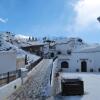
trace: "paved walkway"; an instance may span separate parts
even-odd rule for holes
[[[46,95],[45,90],[48,85],[48,84],[50,80],[50,76],[52,65],[52,60],[48,59],[43,59],[32,71],[32,72],[29,77],[28,81],[18,90],[17,89],[16,93],[12,93],[14,94],[10,96],[9,99],[10,100],[45,100],[45,97],[43,98],[44,95]]]

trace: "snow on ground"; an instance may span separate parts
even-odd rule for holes
[[[17,55],[18,58],[19,56],[19,58],[23,56],[25,57],[26,54],[28,58],[28,64],[30,64],[38,60],[40,57],[34,54],[32,54],[21,49],[17,49],[16,51]]]
[[[84,82],[84,88],[85,94],[82,96],[64,96],[58,95],[54,97],[52,97],[46,100],[100,100],[100,73],[61,73],[61,75],[60,73],[61,77],[66,78],[74,78],[78,77],[79,78],[80,77]]]
[[[50,76],[52,65],[52,60],[48,59],[43,59],[33,70],[32,68],[31,74],[28,74],[28,78],[29,77],[27,82],[18,90],[15,92],[17,93],[15,93],[9,97],[9,100],[47,100],[45,99],[47,95],[48,96],[47,90],[50,94],[50,87],[49,89],[50,83]]]

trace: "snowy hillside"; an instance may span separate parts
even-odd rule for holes
[[[36,60],[40,58],[40,57],[29,53],[24,51],[18,47],[21,47],[19,45],[23,43],[26,44],[28,43],[26,42],[20,42],[22,41],[18,42],[14,34],[9,32],[3,32],[5,33],[1,33],[0,36],[0,51],[15,51],[16,52],[16,56],[18,56],[18,57],[27,55],[28,57],[28,62],[36,61]]]

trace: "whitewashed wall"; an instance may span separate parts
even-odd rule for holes
[[[15,52],[12,52],[8,51],[10,52],[6,52],[2,51],[4,52],[0,52],[0,73],[7,73],[5,72],[16,70],[16,56]]]
[[[56,46],[56,50],[61,52],[62,54],[66,54],[67,52],[67,50],[68,44],[57,44]]]
[[[68,56],[66,55],[65,59],[59,59],[58,64],[58,66],[62,67],[61,66],[61,62],[66,61],[69,63],[69,68],[66,68],[65,71],[72,72],[76,72],[76,69],[80,69],[78,70],[81,71],[81,63],[82,59],[87,59],[85,60],[87,63],[87,71],[90,72],[91,67],[94,71],[94,72],[98,71],[98,68],[100,68],[100,52],[95,52],[97,53],[72,53],[71,56]]]

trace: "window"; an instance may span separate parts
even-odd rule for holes
[[[65,61],[61,63],[61,68],[68,68],[69,66],[68,62],[66,61]]]
[[[54,57],[54,53],[51,53],[51,57]]]
[[[100,68],[98,68],[99,73],[100,72]]]
[[[61,53],[61,51],[58,51],[57,54],[60,55]]]
[[[82,39],[79,39],[76,41],[81,42],[82,42]]]
[[[70,55],[71,55],[71,50],[67,50],[67,54]]]

